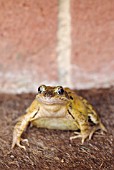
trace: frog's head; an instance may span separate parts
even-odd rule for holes
[[[39,103],[49,105],[66,105],[69,101],[69,97],[67,91],[65,91],[65,89],[61,86],[59,86],[53,87],[49,86],[42,85],[38,87],[38,93],[36,97],[39,102]]]

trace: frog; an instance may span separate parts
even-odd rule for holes
[[[29,145],[28,140],[21,137],[23,133],[29,125],[30,124],[37,127],[38,128],[43,128],[61,130],[65,130],[74,131],[75,135],[70,137],[70,141],[76,138],[81,138],[81,143],[83,144],[88,137],[89,141],[97,130],[105,131],[106,132],[107,131],[100,118],[97,113],[93,107],[86,99],[79,95],[74,91],[69,88],[60,86],[52,86],[40,85],[38,88],[38,92],[35,97],[35,98],[31,104],[26,110],[26,113],[20,117],[19,118],[15,126],[14,127],[13,133],[12,150],[17,144],[17,146],[26,150],[26,147],[20,142],[27,142],[28,146]]]

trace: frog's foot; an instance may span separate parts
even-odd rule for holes
[[[12,148],[11,146],[12,150],[15,146],[16,145],[25,150],[26,150],[26,147],[20,144],[21,140],[22,142],[26,142],[29,147],[29,144],[28,139],[23,139],[19,137],[17,138],[15,138],[15,141],[13,138]]]
[[[89,135],[89,133],[85,133],[77,132],[73,132],[77,135],[70,137],[70,141],[71,140],[78,138],[82,138],[82,144],[83,144],[85,140]]]
[[[82,138],[82,145],[87,137],[88,138],[89,138],[90,141],[92,137],[95,132],[96,131],[100,129],[101,129],[101,130],[106,132],[107,131],[103,124],[101,123],[98,125],[97,125],[90,129],[86,130],[83,129],[81,132],[73,132],[77,135],[70,137],[70,140],[77,138]]]

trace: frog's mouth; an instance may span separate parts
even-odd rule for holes
[[[47,105],[66,105],[68,102],[69,101],[65,98],[60,98],[62,99],[56,98],[45,97],[39,98],[38,96],[37,100],[41,103]]]

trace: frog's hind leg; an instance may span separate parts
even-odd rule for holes
[[[100,126],[99,125],[95,125],[97,126],[92,127],[89,135],[89,139],[90,141],[92,137],[95,132],[100,129]]]
[[[106,132],[107,132],[107,131],[104,125],[100,122],[98,123],[100,124],[95,125],[91,130],[90,134],[89,135],[89,141],[91,139],[95,131],[100,130],[103,132],[103,131]]]

